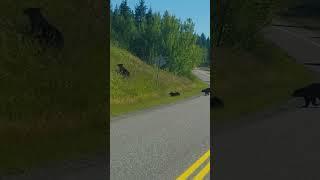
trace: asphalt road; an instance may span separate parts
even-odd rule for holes
[[[193,70],[193,74],[194,74],[200,79],[205,82],[209,85],[210,85],[210,71],[206,71],[199,69],[195,69]]]
[[[210,138],[210,119],[209,96],[198,96],[175,104],[133,114],[111,120],[110,129],[110,140],[111,146],[110,151],[110,164],[111,180],[121,180],[125,179],[132,180],[171,180],[176,178],[181,174],[201,156],[209,150]],[[204,81],[209,82],[210,74],[196,69],[194,73]],[[209,174],[205,179],[210,179]]]
[[[237,179],[256,180],[316,180],[320,179],[319,166],[320,168],[320,108],[300,108],[299,106],[303,105],[303,100],[293,99],[278,109],[282,110],[259,116],[254,123],[249,124],[227,131],[215,135],[214,139],[216,155],[215,154],[214,180],[233,180]],[[271,27],[265,30],[265,36],[287,52],[291,56],[295,58],[298,63],[320,63],[320,43],[315,40],[312,36],[320,36],[319,32],[299,28],[287,27]],[[316,72],[315,76],[320,76],[320,66],[305,66]],[[279,22],[283,24],[291,24],[286,22]]]
[[[111,180],[115,180],[119,179],[124,180],[167,180],[175,179],[184,172],[198,159],[209,150],[210,136],[210,125],[209,96],[197,96],[168,106],[164,106],[136,113],[132,113],[121,117],[113,118],[110,124],[110,170]],[[96,180],[107,180],[107,170],[106,155],[102,153],[94,157],[86,158],[79,160],[66,161],[55,165],[30,170],[18,175],[2,177],[0,175],[0,180],[87,180],[91,179]],[[197,69],[193,71],[196,76],[209,84],[210,73]],[[199,173],[210,159],[208,157],[206,162],[193,172],[190,178]],[[210,179],[209,174],[203,179]]]

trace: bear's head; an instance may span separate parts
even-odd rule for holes
[[[117,64],[118,69],[121,70],[125,69],[123,65],[124,64]]]
[[[305,90],[307,89],[303,88],[301,88],[296,90],[290,95],[293,97],[303,97],[305,94]]]

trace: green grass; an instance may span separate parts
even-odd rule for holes
[[[181,99],[199,94],[201,89],[207,86],[207,85],[193,76],[188,77],[180,77],[176,76],[171,73],[161,70],[157,78],[157,68],[144,63],[139,59],[123,49],[111,46],[111,64],[110,68],[111,76],[111,89],[110,93],[111,111],[111,115],[114,116],[151,107],[162,104],[174,102]],[[115,65],[121,63],[131,72],[129,79],[124,79],[116,72],[117,66]],[[171,91],[177,91],[181,92],[181,96],[175,97],[171,97],[167,94]]]
[[[1,15],[0,20],[0,82],[1,86],[0,95],[0,175],[9,173],[14,169],[24,169],[42,165],[42,164],[70,158],[76,158],[81,155],[94,154],[101,150],[105,150],[105,129],[108,116],[107,108],[108,83],[107,58],[106,27],[107,19],[97,20],[96,16],[104,12],[94,8],[93,11],[88,11],[88,1],[34,0],[15,3],[9,0],[2,0],[0,4]],[[51,51],[37,56],[38,45],[31,43],[31,39],[22,34],[29,28],[27,19],[23,14],[23,9],[30,7],[40,7],[50,23],[56,26],[64,34],[65,45],[62,51]]]
[[[104,6],[100,1],[29,0],[15,3],[10,0],[2,0],[0,4],[1,15],[0,20],[0,115],[0,176],[5,174],[18,172],[23,169],[27,169],[57,162],[68,159],[76,159],[80,157],[94,155],[98,152],[104,152],[106,147],[106,125],[110,110],[107,109],[109,84],[108,74],[107,47],[107,17],[102,15]],[[165,100],[164,91],[170,89],[188,91],[184,96],[197,91],[195,90],[203,85],[199,81],[171,75],[165,72],[161,72],[159,90],[154,84],[147,86],[154,79],[151,75],[152,68],[146,65],[138,66],[139,61],[135,60],[128,68],[137,66],[136,72],[132,71],[134,83],[125,84],[120,82],[115,88],[129,88],[128,91],[116,91],[112,89],[112,100],[121,108],[112,112],[122,113],[142,108],[140,102],[148,106],[159,104],[156,99],[161,99],[161,103],[175,100],[175,98]],[[23,14],[23,9],[31,7],[40,7],[50,23],[57,27],[64,35],[65,45],[62,51],[52,51],[37,56],[38,45],[31,43],[31,39],[22,34],[29,28],[29,21]],[[113,76],[112,82],[120,81],[119,77]],[[120,53],[118,60],[127,63]],[[133,102],[127,106],[120,103]],[[130,96],[121,96],[126,93]],[[116,63],[112,60],[112,66]],[[164,77],[168,78],[166,83]]]
[[[216,95],[224,100],[225,108],[212,110],[213,115],[212,117],[216,124],[233,123],[238,121],[240,117],[251,114],[251,113],[261,111],[267,108],[274,107],[288,100],[292,91],[305,85],[312,80],[312,74],[301,65],[294,62],[293,59],[277,47],[268,42],[262,40],[257,42],[257,45],[249,51],[230,49],[215,49],[216,67],[214,70],[214,77],[218,77],[214,80],[214,84],[216,91]]]

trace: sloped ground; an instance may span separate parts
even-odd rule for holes
[[[142,61],[125,50],[111,46],[111,61],[110,65],[111,81],[110,101],[111,115],[117,115],[150,107],[157,105],[169,103],[184,98],[198,94],[201,92],[201,88],[205,88],[207,86],[195,77],[191,75],[189,77],[180,77],[166,71],[160,70],[152,66],[146,64]],[[128,69],[130,73],[130,77],[126,79],[121,77],[116,71],[117,69],[117,64],[124,64],[124,67]],[[172,91],[176,91],[180,92],[181,96],[175,97],[170,97],[168,93]]]
[[[105,124],[107,116],[106,101],[108,86],[107,72],[106,29],[106,17],[102,15],[103,11],[98,8],[98,4],[88,1],[55,1],[49,0],[39,1],[35,0],[16,3],[8,0],[0,2],[1,15],[0,22],[0,82],[1,86],[0,95],[0,174],[14,173],[23,169],[41,164],[48,161],[76,157],[90,152],[94,152],[105,147]],[[40,55],[36,52],[39,48],[38,43],[33,43],[31,38],[25,34],[30,27],[27,17],[23,13],[23,9],[31,7],[40,7],[47,20],[63,33],[65,43],[62,51],[49,51]]]

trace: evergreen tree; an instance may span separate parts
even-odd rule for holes
[[[155,58],[161,56],[166,58],[167,62],[163,68],[180,75],[185,75],[190,74],[192,69],[201,63],[208,61],[208,57],[209,39],[203,34],[197,35],[194,30],[194,24],[190,18],[183,22],[167,11],[161,16],[160,13],[154,13],[151,8],[146,8],[144,0],[142,0],[135,6],[135,10],[133,11],[129,8],[126,0],[121,2],[119,8],[116,4],[111,16],[111,30],[112,40],[117,42],[117,45],[130,51],[144,61],[150,64],[154,64]]]
[[[200,47],[205,48],[207,48],[207,39],[204,33],[200,33],[202,34],[199,36],[198,35],[197,43]]]
[[[146,15],[146,12],[147,8],[145,4],[145,1],[144,0],[140,0],[139,3],[139,5],[135,7],[135,17],[136,25],[139,26],[140,26],[144,19]]]
[[[207,49],[210,49],[211,43],[210,45],[210,40],[209,36],[206,40],[206,45]]]
[[[150,7],[147,13],[146,14],[146,20],[147,24],[150,24],[152,20],[153,16],[152,8]]]
[[[126,19],[130,17],[132,13],[131,14],[131,10],[129,6],[128,5],[127,0],[123,0],[120,5],[119,7],[120,15]]]

